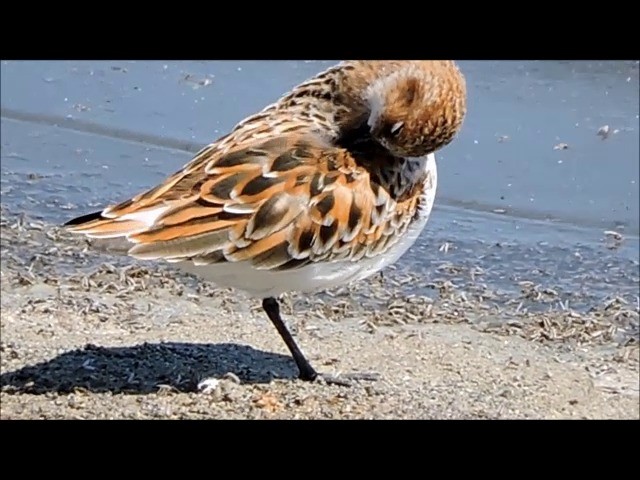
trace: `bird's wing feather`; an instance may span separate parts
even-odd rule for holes
[[[133,245],[128,254],[138,258],[167,260],[173,262],[189,260],[199,265],[224,262],[249,262],[257,269],[286,269],[299,267],[310,262],[355,259],[383,253],[406,228],[417,208],[418,196],[395,202],[386,190],[371,181],[367,170],[359,166],[348,151],[334,146],[314,135],[294,133],[254,142],[226,150],[204,149],[191,163],[158,186],[118,205],[110,207],[94,217],[87,216],[68,223],[70,231],[101,238],[125,237]]]

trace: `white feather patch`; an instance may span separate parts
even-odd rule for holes
[[[243,204],[237,203],[235,204],[227,204],[223,206],[223,210],[228,213],[239,214],[250,214],[254,212],[257,208],[255,204]]]
[[[165,212],[166,212],[169,207],[164,206],[158,208],[135,212],[124,215],[117,220],[131,220],[138,221],[143,223],[149,227],[153,226],[158,218]]]

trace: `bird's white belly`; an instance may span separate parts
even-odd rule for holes
[[[245,292],[251,296],[261,298],[274,297],[286,292],[313,292],[328,289],[366,278],[394,263],[414,244],[425,227],[430,215],[434,203],[437,185],[437,169],[434,155],[430,153],[424,166],[431,176],[431,185],[422,192],[423,197],[419,216],[409,226],[400,239],[383,254],[370,258],[364,257],[357,261],[320,262],[306,265],[295,270],[281,271],[258,270],[244,262],[197,266],[190,262],[183,262],[172,264],[182,270],[223,287],[232,287]]]

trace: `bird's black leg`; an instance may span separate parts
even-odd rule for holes
[[[326,375],[319,375],[306,358],[297,345],[291,334],[284,323],[280,315],[279,303],[275,298],[271,297],[263,299],[262,305],[269,318],[278,331],[291,353],[296,363],[299,370],[299,378],[305,381],[314,381],[320,378],[328,383],[346,386],[352,386],[348,380],[373,380],[377,379],[377,374],[349,374],[345,375],[340,378]]]
[[[262,305],[269,318],[278,331],[291,353],[296,363],[299,370],[299,378],[306,381],[312,381],[316,379],[318,375],[314,368],[310,364],[297,345],[291,334],[281,318],[279,306],[277,299],[270,297],[263,299]]]

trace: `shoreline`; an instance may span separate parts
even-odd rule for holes
[[[550,305],[553,293],[523,282],[521,297],[491,303],[491,292],[485,284],[472,291],[446,282],[434,282],[432,296],[408,295],[402,289],[414,279],[392,270],[365,282],[315,296],[286,295],[281,309],[300,345],[318,370],[329,373],[375,370],[382,378],[376,382],[362,382],[350,388],[300,382],[288,351],[258,305],[234,291],[199,282],[160,264],[141,263],[92,251],[87,240],[71,236],[50,225],[10,215],[2,209],[2,348],[2,418],[638,418],[638,307],[615,297],[580,314],[568,307],[535,312],[521,306],[528,300]],[[198,386],[207,378],[215,379],[208,390]]]

